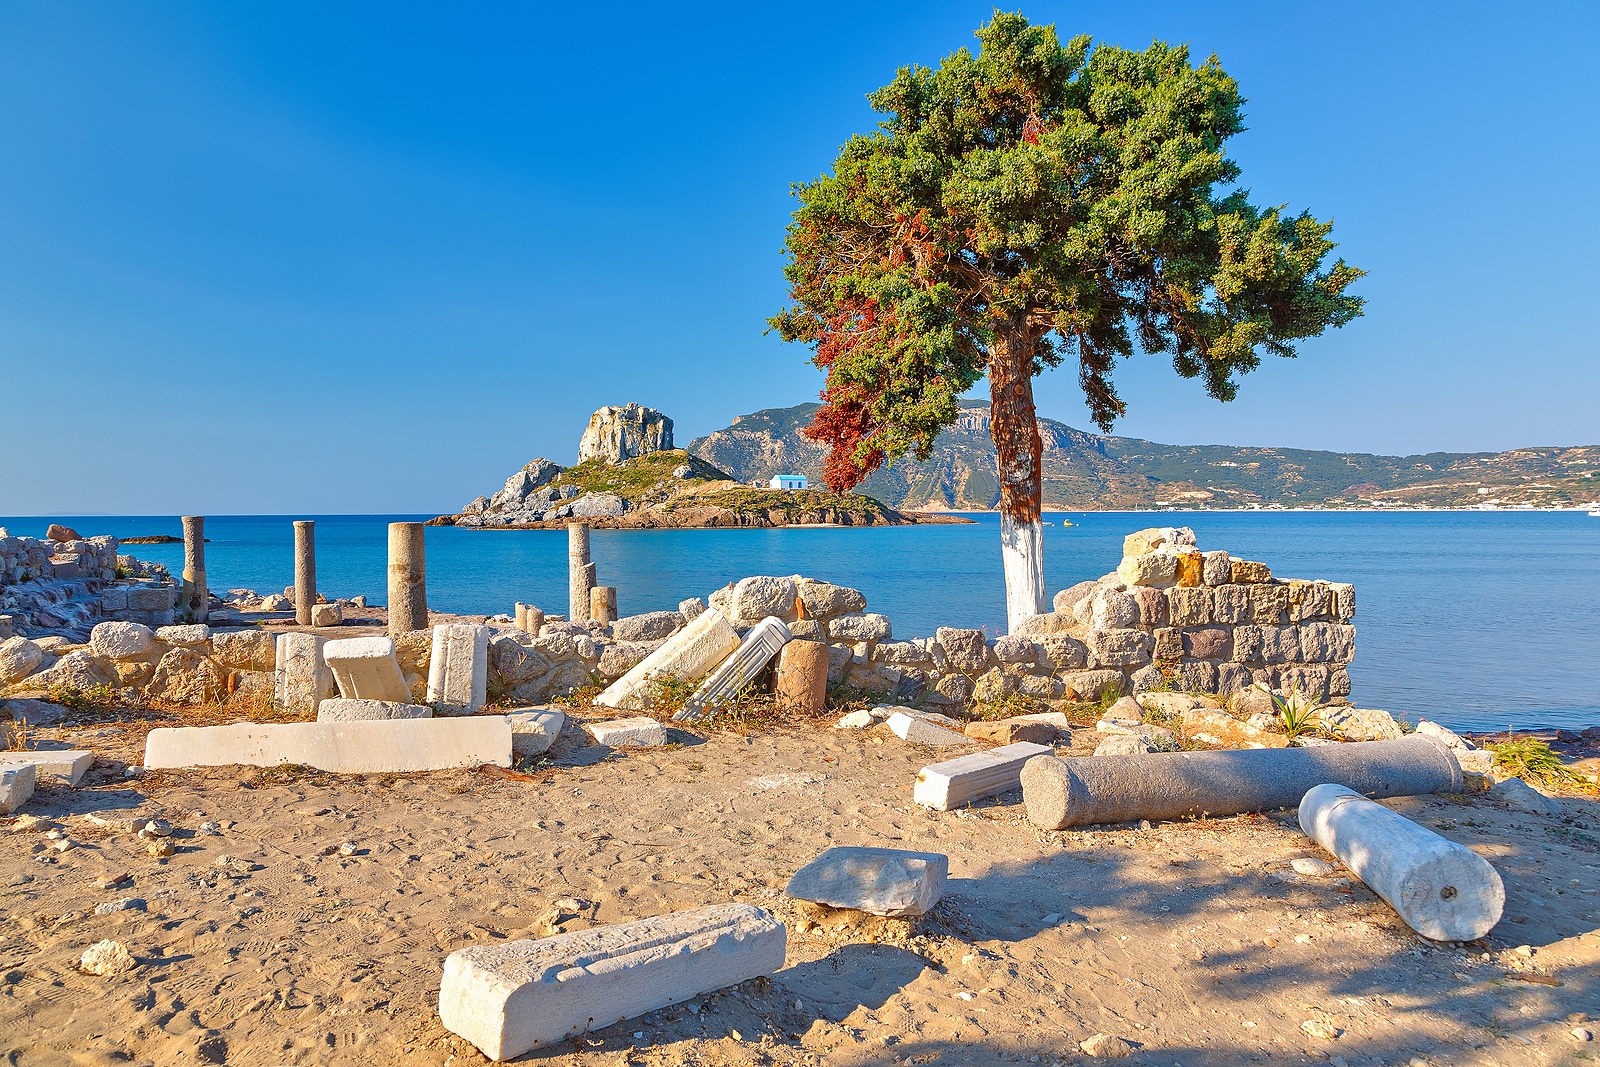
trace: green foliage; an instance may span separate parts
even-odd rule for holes
[[[662,511],[671,512],[683,507],[719,507],[744,515],[767,515],[775,510],[791,516],[805,512],[817,513],[830,509],[849,516],[860,524],[869,524],[888,511],[877,499],[859,494],[837,494],[811,490],[775,490],[750,487],[738,487],[700,493],[662,506]]]
[[[1283,698],[1273,695],[1273,702],[1278,712],[1284,734],[1291,742],[1304,735],[1314,733],[1322,726],[1321,711],[1325,704],[1294,687]]]
[[[1587,792],[1596,792],[1596,783],[1564,765],[1547,742],[1531,737],[1523,737],[1485,746],[1494,753],[1496,767],[1505,773],[1550,787],[1561,787]]]
[[[974,701],[967,710],[970,718],[980,720],[998,720],[1028,714],[1044,712],[1051,710],[1051,706],[1048,700],[1029,696],[1013,691],[987,702]]]
[[[67,684],[56,684],[49,688],[50,700],[55,703],[79,711],[107,708],[113,706],[116,700],[116,693],[111,687],[103,684],[93,686],[86,690]]]
[[[562,471],[551,483],[557,487],[572,486],[583,492],[614,492],[628,499],[636,499],[666,482],[727,480],[732,476],[680,449],[647,453],[626,460],[619,464],[609,464],[602,460],[589,460]],[[673,479],[673,471],[684,465],[691,466],[690,479]]]
[[[1363,302],[1344,291],[1363,273],[1340,260],[1325,268],[1331,223],[1251,204],[1224,143],[1243,129],[1242,94],[1214,57],[1193,66],[1187,48],[1155,43],[1141,53],[1076,37],[1062,44],[1052,26],[1032,26],[1022,15],[998,13],[978,31],[979,51],[957,50],[934,69],[908,65],[868,100],[883,117],[876,133],[851,137],[829,173],[794,189],[800,203],[786,236],[791,304],[770,321],[783,338],[812,344],[829,380],[809,434],[831,446],[826,481],[839,490],[908,452],[926,460],[939,431],[957,419],[957,399],[983,376],[999,348],[1034,374],[1074,357],[1095,423],[1107,429],[1126,410],[1110,379],[1115,360],[1137,350],[1169,354],[1179,375],[1200,379],[1211,397],[1232,400],[1239,376],[1259,365],[1259,352],[1292,357],[1294,342],[1359,316]]]

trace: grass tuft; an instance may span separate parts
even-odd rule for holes
[[[1547,742],[1531,737],[1523,737],[1485,746],[1494,753],[1496,769],[1519,778],[1551,787],[1566,788],[1589,793],[1597,792],[1597,783],[1564,765]]]

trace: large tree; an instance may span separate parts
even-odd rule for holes
[[[809,343],[828,378],[807,436],[830,447],[823,474],[831,489],[846,492],[883,464],[910,454],[926,460],[938,433],[957,419],[959,397],[987,375],[999,469],[1002,548],[1010,625],[1045,609],[1041,531],[1041,446],[1032,392],[1032,376],[1073,358],[1093,421],[1106,431],[1126,409],[1111,380],[1117,357],[1168,352],[1179,375],[1201,379],[1209,396],[1229,401],[1262,352],[1293,357],[1293,343],[1360,315],[1362,301],[1345,290],[1364,273],[1340,260],[1325,268],[1331,223],[1252,204],[1223,145],[1243,128],[1239,88],[1214,58],[1192,66],[1187,48],[1156,43],[1140,53],[1075,37],[1063,46],[1052,26],[1033,26],[1020,15],[999,13],[977,32],[979,53],[959,49],[934,69],[907,67],[868,100],[884,116],[876,133],[851,137],[829,173],[794,190],[800,202],[785,239],[792,303],[771,321],[783,338]]]

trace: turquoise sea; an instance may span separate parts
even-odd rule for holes
[[[1573,512],[1104,512],[1047,515],[1046,570],[1051,592],[1115,568],[1125,533],[1156,524],[1194,527],[1200,546],[1266,562],[1278,576],[1352,582],[1357,588],[1358,653],[1351,672],[1356,702],[1467,729],[1600,725],[1600,519]],[[997,515],[977,514],[975,524],[849,529],[594,531],[592,549],[602,584],[616,585],[622,614],[669,608],[745,575],[801,573],[864,590],[871,609],[890,615],[897,638],[928,635],[940,624],[1002,630],[1004,611]],[[292,583],[292,518],[316,518],[319,588],[329,596],[385,598],[386,523],[429,516],[215,516],[207,519],[207,566],[212,587],[274,591]],[[428,598],[435,610],[480,614],[510,612],[519,599],[558,613],[566,609],[566,536],[564,531],[483,532],[434,526],[426,533]],[[13,534],[42,536],[48,521],[65,521],[87,536],[182,535],[178,517],[0,518]],[[181,568],[182,545],[129,546],[133,554]]]

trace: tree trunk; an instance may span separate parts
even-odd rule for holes
[[[1032,387],[1035,339],[1019,321],[1006,320],[999,323],[989,353],[988,373],[991,390],[991,434],[998,453],[1003,563],[1007,595],[1008,629],[1014,629],[1022,619],[1044,612],[1046,599],[1043,569],[1041,509],[1042,503],[1042,442],[1038,431]]]

